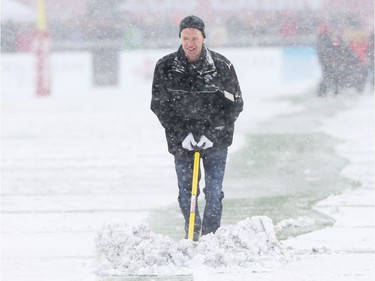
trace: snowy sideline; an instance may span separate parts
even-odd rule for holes
[[[300,260],[290,264],[283,268],[273,272],[257,275],[259,280],[301,280],[311,281],[315,280],[324,281],[334,280],[347,281],[366,281],[375,280],[374,227],[375,218],[374,209],[375,198],[374,187],[374,96],[370,91],[370,95],[359,97],[345,96],[349,109],[340,113],[322,126],[321,131],[340,139],[342,143],[336,149],[337,153],[347,159],[349,163],[341,174],[359,182],[359,188],[348,190],[341,194],[333,195],[318,203],[314,208],[332,217],[335,221],[334,226],[289,239],[282,244],[286,247],[291,248],[299,255]]]

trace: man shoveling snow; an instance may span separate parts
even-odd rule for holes
[[[234,124],[243,108],[242,95],[235,70],[231,62],[223,56],[208,49],[204,43],[206,37],[204,21],[195,16],[188,16],[181,21],[179,35],[181,39],[181,46],[177,51],[162,58],[156,64],[152,88],[151,110],[156,114],[165,131],[169,152],[174,155],[179,190],[178,201],[185,220],[186,238],[198,240],[200,235],[214,233],[220,227],[224,194],[222,188],[228,150],[233,140]],[[203,191],[205,195],[206,203],[202,221],[196,199],[199,195],[199,188],[194,188],[193,182],[193,162],[198,149],[202,159],[205,176],[205,187]]]

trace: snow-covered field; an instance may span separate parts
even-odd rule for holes
[[[166,221],[179,224],[181,219],[176,200],[177,190],[172,157],[167,152],[163,132],[156,118],[149,109],[150,83],[128,85],[120,89],[106,88],[80,92],[71,91],[49,97],[13,97],[2,93],[1,124],[1,280],[11,281],[36,280],[79,281],[106,280],[267,280],[314,281],[336,280],[351,281],[374,280],[374,95],[369,93],[361,95],[345,93],[335,98],[316,99],[313,95],[310,84],[285,90],[273,89],[266,93],[250,88],[251,82],[246,75],[246,65],[235,63],[240,80],[248,80],[243,85],[245,110],[238,120],[235,142],[230,151],[223,220],[233,223],[224,225],[229,230],[220,237],[227,237],[225,244],[232,250],[237,250],[227,234],[232,231],[243,237],[242,231],[258,225],[254,215],[264,215],[260,207],[247,214],[248,206],[226,207],[225,202],[238,202],[247,196],[245,177],[236,176],[233,170],[237,159],[251,139],[254,132],[263,133],[268,130],[281,135],[288,135],[307,130],[312,134],[330,135],[335,141],[320,146],[332,145],[336,155],[332,160],[345,162],[332,184],[336,185],[323,200],[313,205],[312,211],[335,221],[325,227],[319,226],[316,231],[271,241],[276,244],[267,249],[271,232],[248,232],[254,240],[243,240],[254,252],[246,252],[225,260],[225,268],[217,268],[211,252],[211,267],[198,266],[205,262],[204,247],[214,248],[213,242],[202,243],[193,263],[186,264],[186,256],[180,258],[181,265],[187,266],[186,276],[179,276],[182,270],[170,268],[167,276],[110,277],[95,275],[104,263],[98,265],[96,259],[96,240],[104,225],[110,226],[126,224],[137,228],[146,223],[151,224],[151,231],[158,233],[167,240],[171,249],[180,242],[181,226],[165,228]],[[283,215],[274,218],[275,231],[315,226],[320,218],[311,215],[309,210],[299,217],[300,206],[289,206],[285,204],[272,208]],[[264,202],[272,207],[272,198],[284,192],[282,187],[270,188],[279,179],[277,173],[268,175],[270,186],[266,196],[259,191],[252,193],[257,198],[266,198]],[[283,161],[291,155],[282,154],[283,159],[242,159],[250,168],[262,161]],[[303,178],[311,182],[317,179],[313,170],[304,170]],[[327,160],[316,145],[318,159],[323,167]],[[315,111],[313,117],[305,116],[301,127],[301,114],[307,114],[312,107]],[[273,259],[258,259],[254,249]],[[341,186],[344,177],[350,179],[349,184]],[[316,191],[323,190],[325,186],[315,185]],[[242,256],[253,260],[242,260],[243,267],[239,267]],[[252,224],[242,218],[253,217]],[[301,185],[298,189],[307,191],[307,186]],[[146,235],[155,235],[142,228]],[[184,244],[184,251],[193,250]],[[286,216],[295,210],[297,215]]]

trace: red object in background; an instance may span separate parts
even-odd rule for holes
[[[31,32],[23,32],[18,36],[16,45],[17,49],[17,52],[28,52],[32,51],[33,37]]]
[[[367,62],[368,47],[368,42],[365,40],[360,40],[362,41],[354,42],[350,42],[350,46],[354,52],[358,57],[361,63],[364,64]]]
[[[284,37],[288,37],[296,35],[298,33],[298,29],[297,22],[294,15],[289,11],[283,13],[283,17],[280,24],[279,29],[279,33]]]
[[[36,56],[37,76],[37,87],[36,91],[37,95],[50,95],[51,91],[51,85],[50,62],[50,33],[46,30],[36,30],[34,34],[34,51]]]

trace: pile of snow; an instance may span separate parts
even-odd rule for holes
[[[301,227],[305,227],[314,226],[315,224],[315,220],[311,218],[305,216],[301,216],[303,217],[291,218],[283,220],[277,224],[276,224],[275,228],[276,232],[277,232],[283,229],[297,228]]]
[[[97,234],[96,243],[98,266],[97,274],[104,275],[155,275],[188,274],[198,267],[204,267],[208,269],[223,270],[243,269],[250,270],[262,266],[280,264],[290,259],[290,253],[284,249],[276,237],[272,221],[269,217],[257,216],[242,221],[237,224],[220,228],[215,234],[210,234],[202,237],[198,243],[187,240],[175,241],[168,237],[151,232],[149,226],[144,224],[134,227],[130,227],[126,224],[107,225]]]

